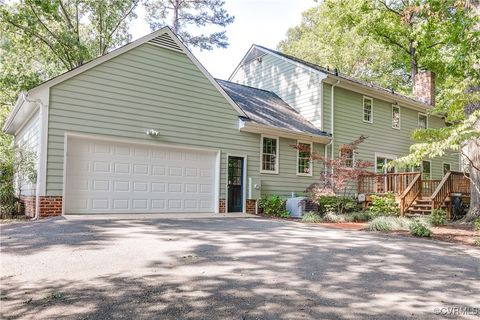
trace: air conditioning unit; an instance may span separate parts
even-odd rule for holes
[[[305,197],[293,197],[295,198],[291,198],[287,199],[286,204],[286,210],[289,211],[291,217],[296,218],[301,218],[305,212],[306,202],[307,198]]]

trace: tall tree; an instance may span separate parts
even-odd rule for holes
[[[128,21],[135,17],[133,10],[138,6],[140,0],[54,0],[50,1],[34,0],[20,0],[9,5],[3,4],[0,8],[0,24],[4,30],[18,41],[22,42],[30,46],[41,48],[45,47],[49,49],[49,53],[57,60],[61,68],[68,70],[74,68],[99,55],[105,54],[109,49],[119,46],[130,39],[127,27]]]
[[[362,1],[354,0],[344,0],[340,1],[326,1],[304,12],[302,16],[302,21],[300,25],[289,29],[287,33],[287,38],[279,43],[278,50],[316,64],[336,69],[345,74],[368,81],[374,80],[377,84],[389,87],[395,83],[395,90],[405,92],[409,90],[409,79],[404,62],[393,49],[378,41],[371,35],[365,33],[363,23],[358,22],[354,12],[360,13],[363,5]]]
[[[225,27],[234,21],[234,17],[229,15],[224,6],[225,2],[221,0],[145,0],[146,18],[152,30],[168,25],[187,45],[206,50],[211,50],[215,47],[224,48],[228,46],[228,40],[225,30],[208,33],[192,34],[187,28],[191,26],[200,27],[214,26]]]

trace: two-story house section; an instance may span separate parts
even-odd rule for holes
[[[399,94],[395,92],[339,73],[335,70],[330,70],[261,46],[253,45],[229,78],[230,81],[274,92],[314,125],[332,135],[332,143],[327,146],[325,153],[328,157],[338,156],[339,145],[348,144],[362,135],[369,137],[359,148],[356,154],[350,156],[374,163],[376,173],[387,172],[383,165],[388,161],[408,154],[412,143],[411,134],[417,128],[442,128],[446,123],[440,116],[429,115],[434,103],[434,76],[429,72],[419,72],[414,91],[415,99]],[[424,160],[421,167],[414,170],[422,170],[424,179],[441,179],[447,171],[460,169],[458,152],[453,151],[444,157]]]

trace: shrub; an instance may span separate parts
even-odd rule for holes
[[[14,184],[14,167],[13,162],[9,161],[2,161],[0,164],[0,217],[4,218],[13,216],[16,212],[16,204],[18,199],[15,195]]]
[[[395,200],[395,196],[389,192],[387,195],[380,196],[374,195],[371,196],[372,201],[369,207],[368,211],[376,216],[388,216],[399,215],[400,211],[398,206]]]
[[[348,197],[326,196],[322,196],[317,199],[317,202],[319,207],[319,211],[321,214],[332,213],[342,214],[354,211],[358,209],[358,204],[356,200],[352,198]]]
[[[368,229],[372,231],[386,231],[405,230],[409,230],[409,225],[410,227],[411,222],[408,218],[400,217],[384,216],[380,216],[375,218],[368,223]]]
[[[475,238],[474,245],[475,243],[475,245],[480,247],[480,237],[476,237],[478,238]]]
[[[433,210],[431,215],[429,216],[429,220],[430,224],[437,226],[440,225],[444,225],[446,220],[446,213],[444,210],[440,209],[436,209],[434,210]]]
[[[285,205],[286,201],[282,199],[278,196],[274,195],[275,196],[268,196],[270,197],[260,199],[259,203],[259,207],[263,209],[263,212],[267,215],[277,216],[280,217],[284,218],[289,217],[289,212],[285,210]]]
[[[357,222],[362,222],[369,221],[373,219],[373,215],[368,211],[362,211],[358,212],[354,212],[349,214],[349,217],[350,215],[352,221]]]
[[[302,222],[313,223],[318,223],[323,221],[322,217],[318,214],[314,212],[306,212],[302,217]]]
[[[474,228],[475,230],[480,231],[480,218],[477,218],[474,222]]]
[[[415,219],[410,226],[410,233],[415,236],[420,237],[429,237],[431,236],[431,232],[420,220],[416,219]]]

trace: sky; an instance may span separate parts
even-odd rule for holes
[[[214,77],[222,79],[227,79],[241,60],[252,44],[258,44],[269,48],[276,49],[278,43],[286,37],[286,33],[289,28],[298,25],[301,21],[301,16],[302,12],[318,4],[313,0],[226,0],[225,8],[231,15],[235,16],[235,21],[226,28],[229,41],[229,47],[225,49],[216,48],[210,51],[201,51],[197,49],[192,50],[194,54],[203,65]],[[134,40],[149,33],[150,31],[148,24],[142,18],[144,14],[143,9],[137,10],[138,18],[133,24],[131,32]],[[195,32],[194,28],[191,33]]]

